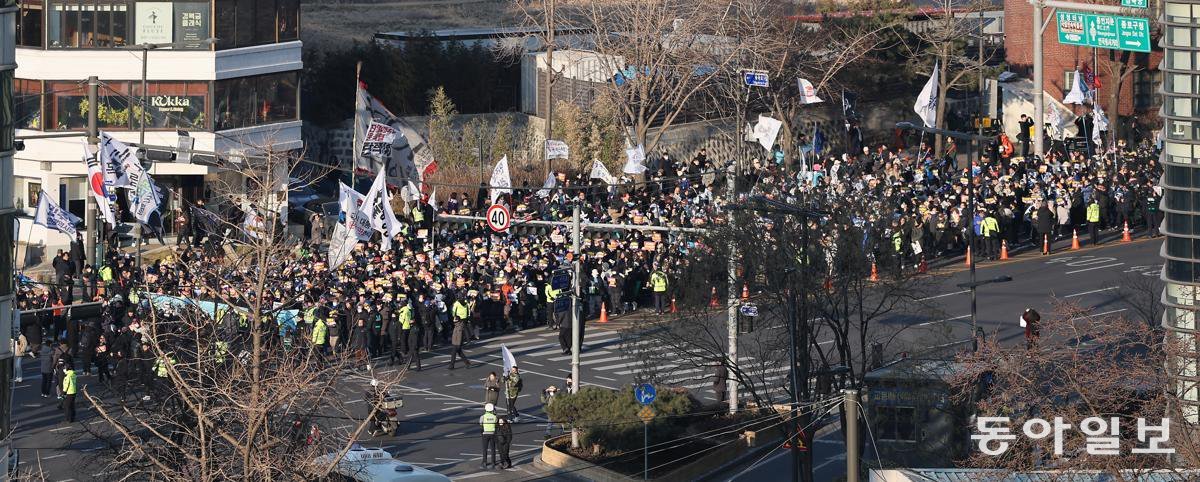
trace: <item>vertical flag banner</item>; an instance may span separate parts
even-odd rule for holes
[[[515,366],[517,366],[515,358],[511,352],[506,345],[502,345],[501,349],[502,353],[503,362],[504,370],[504,375],[506,376],[511,373],[511,369]]]
[[[90,192],[95,199],[100,213],[109,225],[115,227],[116,223],[113,213],[109,204],[108,194],[106,186],[104,170],[96,156],[91,153],[86,141],[83,145],[83,159],[87,168],[88,174],[88,183]]]
[[[810,81],[802,78],[798,78],[797,81],[800,95],[799,98],[800,103],[805,105],[824,102],[819,97]]]
[[[354,126],[355,134],[352,156],[354,171],[373,175],[381,171],[386,172],[388,184],[400,188],[402,197],[407,200],[419,199],[421,185],[425,176],[436,171],[436,163],[424,138],[406,122],[393,114],[377,99],[368,92],[364,83],[360,82],[357,90]]]
[[[489,184],[491,188],[490,193],[491,203],[495,204],[500,195],[512,192],[512,187],[507,157],[505,155],[495,166]]]
[[[772,149],[782,125],[782,121],[766,116],[760,115],[753,129],[753,136],[757,142],[761,145],[768,151]]]
[[[536,192],[536,195],[541,198],[546,198],[550,195],[551,191],[556,185],[555,175],[553,171],[547,173],[547,177],[543,183],[543,187]]]
[[[391,249],[391,238],[399,233],[402,229],[392,210],[388,194],[385,173],[381,171],[377,175],[360,208],[368,219],[372,228],[382,234],[382,245],[385,250]]]
[[[105,169],[108,187],[131,187],[130,182],[124,167],[130,159],[137,160],[135,149],[117,140],[107,133],[100,132],[100,147],[99,158]]]
[[[1063,99],[1063,104],[1084,104],[1089,97],[1089,90],[1083,77],[1079,71],[1075,69],[1073,76],[1073,81],[1071,89]]]
[[[918,96],[914,105],[914,110],[922,120],[925,126],[931,128],[936,126],[937,118],[938,91],[939,81],[939,65],[936,61],[932,71],[932,73]]]
[[[34,223],[41,226],[58,231],[74,239],[77,234],[76,226],[81,220],[69,212],[64,210],[56,203],[51,200],[49,195],[43,190],[39,193],[39,200],[36,212],[34,218]]]
[[[632,174],[643,174],[647,169],[644,164],[645,158],[644,146],[640,145],[626,150],[627,161],[622,169],[623,173]]]
[[[616,179],[607,169],[599,159],[594,159],[589,178],[594,179],[599,179],[608,184],[616,184]]]

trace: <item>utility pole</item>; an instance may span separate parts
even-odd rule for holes
[[[1044,7],[1042,0],[1031,0],[1033,10],[1032,19],[1033,30],[1032,34],[1033,40],[1032,44],[1034,57],[1033,62],[1034,67],[1033,80],[1033,99],[1035,106],[1034,120],[1035,134],[1033,139],[1035,157],[1044,158],[1044,136],[1045,110],[1043,68],[1043,40],[1044,24],[1042,15]]]
[[[103,222],[98,219],[99,211],[95,196],[87,196],[85,219],[85,228],[88,234],[85,243],[85,257],[90,256],[92,264],[98,268],[103,257],[103,237],[101,233]],[[88,123],[87,140],[93,152],[98,153],[98,91],[99,81],[97,76],[91,76],[87,79],[88,85],[87,95],[88,99]]]
[[[361,152],[361,145],[362,139],[365,133],[361,132],[356,112],[354,123],[353,132],[352,151],[350,155],[351,188],[356,189],[356,181],[357,159]],[[360,97],[359,90],[361,86],[361,73],[362,61],[357,61],[355,71],[355,102],[356,110],[360,108],[366,110],[370,107],[366,105],[360,105]]]
[[[555,33],[554,20],[555,0],[547,0],[548,4],[546,14],[547,34],[547,52],[546,59],[547,79],[546,90],[547,94],[546,98],[547,106],[546,111],[545,138],[546,142],[552,138],[553,113],[554,102],[553,101],[553,87],[555,80],[555,75],[553,65],[553,56],[555,48]],[[552,160],[546,155],[546,170],[548,176],[552,170]],[[543,148],[546,149],[545,143]]]
[[[737,262],[740,257],[738,247],[737,240],[731,238],[729,243],[730,255],[727,262],[727,274],[729,281],[727,301],[728,363],[734,368],[738,367],[738,339]],[[734,141],[737,148],[737,158],[727,166],[726,199],[734,201],[736,194],[736,183],[739,165],[744,162],[744,140],[741,126],[744,118],[743,102],[738,99]],[[737,413],[739,406],[737,376],[727,377],[728,406],[730,415]],[[734,370],[728,370],[731,374]]]
[[[854,389],[843,389],[846,426],[844,431],[846,439],[847,482],[859,482],[860,448],[858,424],[858,391]]]
[[[581,384],[580,373],[581,329],[582,322],[579,312],[579,300],[581,293],[580,279],[581,273],[580,253],[581,249],[581,229],[580,218],[581,214],[579,204],[575,203],[573,208],[572,233],[574,284],[574,295],[572,299],[571,310],[572,336],[571,369],[573,383],[571,387],[571,394],[577,393]],[[579,430],[572,426],[572,448],[579,448]]]
[[[978,64],[979,102],[977,121],[978,135],[983,136],[983,120],[985,115],[986,103],[986,91],[984,73],[984,56],[983,52],[984,32],[984,10],[985,4],[981,1],[979,5],[978,20],[979,18],[977,44]]]

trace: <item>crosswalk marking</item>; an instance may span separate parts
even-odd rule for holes
[[[605,358],[582,361],[580,363],[581,366],[585,366],[614,361],[623,360],[628,359],[624,356],[614,356]],[[602,366],[599,370],[605,370]]]
[[[585,358],[591,356],[595,356],[611,354],[612,352],[605,350],[591,350],[585,352],[580,355],[581,358]],[[560,361],[569,360],[573,357],[570,355],[565,355],[549,358],[549,360],[554,361]]]

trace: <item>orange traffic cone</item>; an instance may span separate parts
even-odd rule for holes
[[[711,291],[710,307],[714,308],[718,308],[720,305],[717,296],[717,292],[714,286]]]
[[[673,313],[677,313],[676,300],[674,296],[673,295],[671,299],[671,303],[670,312]]]
[[[1044,255],[1048,255],[1050,252],[1050,244],[1048,238],[1048,234],[1046,234],[1045,236],[1044,234],[1044,239],[1042,253]]]
[[[743,286],[743,291],[742,289],[741,297],[742,301],[747,301],[749,300],[749,296],[748,285],[744,283]]]
[[[832,280],[830,277],[826,277],[824,281],[823,287],[827,292],[831,292],[833,288]]]
[[[1080,249],[1080,245],[1077,233],[1077,230],[1073,229],[1073,235],[1072,239],[1071,250],[1078,250]]]
[[[1006,240],[1002,240],[1002,244],[1000,256],[1000,260],[1008,260],[1009,258],[1007,244]]]
[[[868,280],[874,282],[879,281],[879,277],[876,264],[873,260],[871,267],[871,271],[870,276]]]
[[[1124,224],[1122,239],[1122,242],[1132,242],[1131,234],[1128,227],[1128,223],[1127,220]]]
[[[606,323],[609,321],[608,318],[606,306],[606,303],[602,302],[601,312],[600,314],[599,323]]]
[[[972,265],[972,257],[971,248],[972,247],[968,246],[966,251],[965,260],[965,265],[969,267]]]
[[[920,259],[920,263],[918,265],[918,274],[926,274],[929,268],[926,260],[923,254]]]

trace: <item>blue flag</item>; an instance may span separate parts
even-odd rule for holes
[[[62,209],[58,204],[51,201],[50,197],[43,189],[39,195],[39,200],[36,212],[34,218],[34,223],[52,230],[58,231],[74,239],[77,235],[77,231],[75,225],[82,221],[71,213]]]
[[[812,146],[812,151],[815,155],[819,156],[822,152],[824,147],[825,141],[825,137],[819,129],[816,124],[814,124]]]

